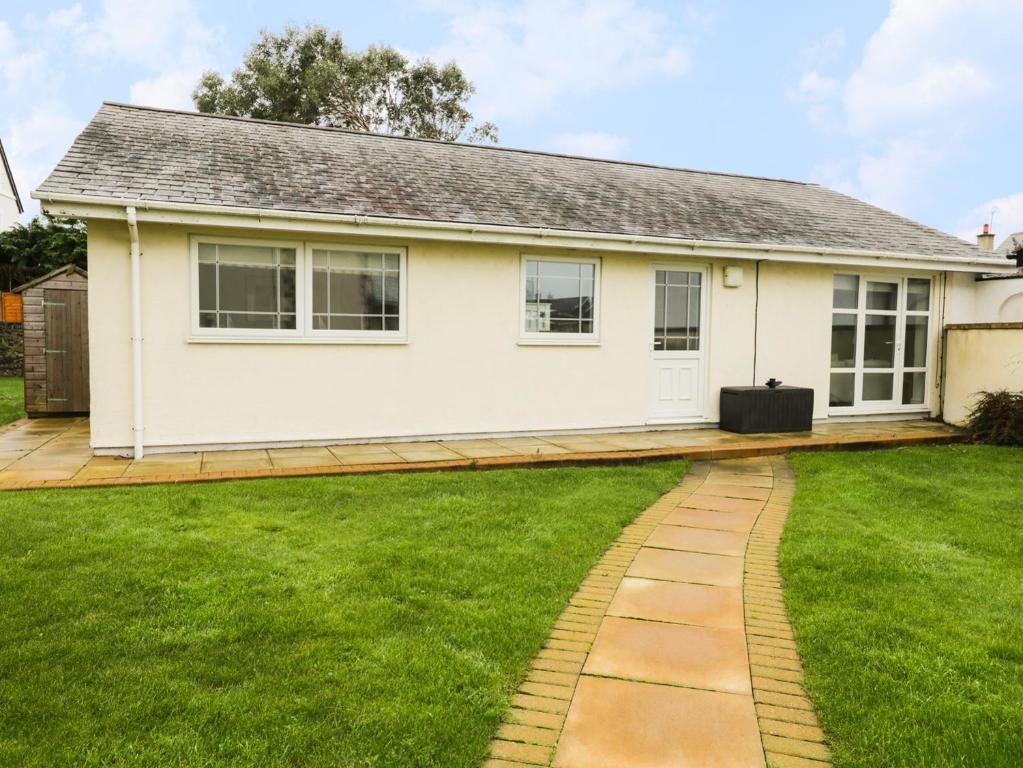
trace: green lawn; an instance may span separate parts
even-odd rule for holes
[[[796,497],[782,543],[781,564],[786,596],[805,669],[807,686],[834,748],[836,767],[963,766],[1019,768],[1023,763],[1023,449],[951,446],[876,452],[802,454],[791,457],[798,477]]]
[[[203,485],[6,493],[0,502],[0,766],[289,766],[377,766],[454,768],[479,765],[511,694],[571,593],[623,526],[681,478],[685,464],[674,462],[625,467],[570,468],[253,481]]]
[[[24,404],[24,392],[23,379],[19,377],[0,377],[0,426],[21,418],[25,417]]]

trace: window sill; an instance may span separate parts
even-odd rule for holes
[[[243,337],[221,336],[191,336],[186,340],[191,344],[240,344],[273,345],[379,345],[393,346],[409,344],[407,338],[349,338],[327,337],[322,338],[310,337]]]
[[[548,339],[520,338],[517,343],[518,346],[560,346],[583,347],[596,347],[600,346],[600,339],[563,339],[565,338]]]

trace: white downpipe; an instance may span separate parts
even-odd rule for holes
[[[136,208],[132,205],[125,208],[130,240],[131,286],[131,328],[133,383],[132,389],[133,405],[133,458],[138,460],[144,457],[143,440],[144,429],[143,424],[142,351],[141,279],[141,253],[137,222]]]

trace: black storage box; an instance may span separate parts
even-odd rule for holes
[[[745,434],[754,433],[811,431],[812,421],[814,391],[810,388],[783,386],[772,388],[765,386],[747,386],[743,387],[722,387],[720,398],[720,429]]]

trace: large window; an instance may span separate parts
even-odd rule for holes
[[[925,277],[900,278],[846,274],[834,275],[830,369],[830,403],[831,408],[869,411],[907,409],[925,407],[927,402],[928,358],[932,281]]]
[[[312,248],[312,281],[313,293],[312,324],[313,330],[350,331],[400,331],[400,253],[391,253]]]
[[[543,343],[593,343],[597,337],[597,298],[599,291],[599,261],[591,259],[548,258],[527,256],[523,258],[522,322],[521,333],[523,341]]]
[[[204,243],[198,243],[199,328],[242,329],[296,329],[296,248],[224,243]]]
[[[195,236],[192,241],[194,272],[193,334],[198,340],[211,339],[314,341],[400,341],[404,340],[405,249],[364,247],[311,243],[294,243]]]

